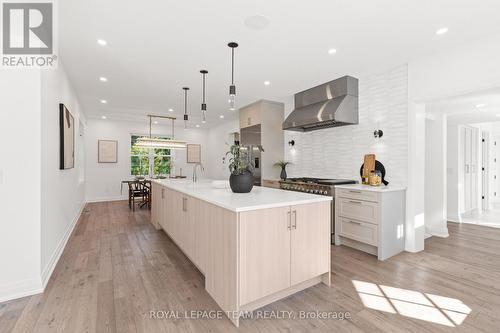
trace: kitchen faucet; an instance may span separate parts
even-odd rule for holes
[[[197,167],[199,166],[201,171],[203,172],[204,170],[204,168],[201,162],[200,162],[193,164],[193,174],[192,178],[193,182],[197,182]]]

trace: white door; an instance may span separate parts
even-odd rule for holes
[[[468,126],[463,128],[464,133],[463,138],[464,138],[463,151],[464,160],[463,167],[464,172],[463,193],[464,202],[463,208],[464,212],[468,212],[471,208],[471,135],[472,137],[471,130]]]
[[[479,129],[469,126],[465,126],[460,129],[461,137],[462,152],[461,167],[463,171],[462,201],[462,214],[478,208],[479,196],[479,176],[478,165],[480,164],[478,151],[479,147]]]

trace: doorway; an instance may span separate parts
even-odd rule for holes
[[[500,87],[484,91],[447,98],[432,102],[426,104],[426,120],[425,135],[426,139],[425,166],[425,223],[427,236],[448,235],[447,222],[468,223],[500,228]]]

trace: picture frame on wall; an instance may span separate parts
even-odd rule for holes
[[[201,163],[201,145],[199,144],[187,144],[187,163]]]
[[[74,117],[64,104],[60,103],[59,106],[60,139],[60,170],[65,170],[74,168],[75,154],[75,124]]]
[[[118,141],[116,140],[98,140],[98,163],[117,163],[118,161]]]

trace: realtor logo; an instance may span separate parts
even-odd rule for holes
[[[2,3],[2,67],[54,67],[57,58],[54,54],[54,6],[51,1],[35,2],[35,0],[30,3],[25,3],[9,1]]]

